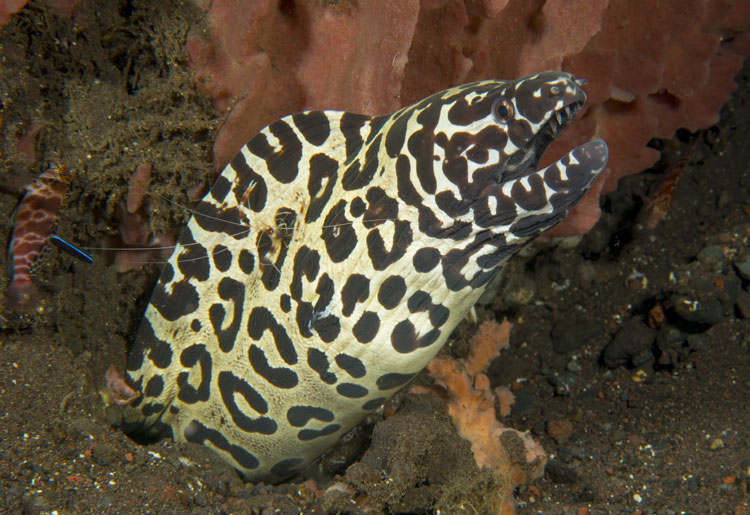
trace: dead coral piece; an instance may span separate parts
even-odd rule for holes
[[[0,0],[0,28],[5,25],[13,14],[21,10],[28,2],[28,0]],[[78,0],[47,0],[46,4],[54,11],[58,14],[64,16],[70,16]]]
[[[487,320],[481,324],[471,339],[471,350],[466,362],[465,367],[467,372],[470,376],[474,376],[486,370],[490,363],[498,356],[501,349],[506,348],[509,344],[509,334],[511,326],[509,322],[505,321],[501,324],[493,320]]]
[[[170,255],[174,247],[176,239],[172,233],[153,234],[144,205],[144,200],[147,196],[151,178],[152,164],[147,162],[138,164],[130,179],[126,199],[120,202],[118,209],[119,231],[119,241],[116,245],[126,247],[117,251],[115,258],[115,267],[118,273],[122,273],[137,269],[151,262],[165,261]]]
[[[145,245],[141,247],[125,248],[117,251],[115,258],[115,268],[118,273],[123,273],[138,269],[150,263],[164,263],[170,257],[175,245],[175,236],[169,233],[158,235],[151,235]]]
[[[674,159],[672,163],[664,173],[664,179],[657,186],[646,201],[645,208],[645,220],[644,225],[649,229],[654,229],[665,217],[674,195],[676,191],[676,186],[680,175],[693,154],[698,140],[694,137],[684,151],[682,155]]]
[[[3,0],[0,4],[0,27],[6,24],[9,20],[11,15],[19,11],[24,7],[28,0]]]
[[[555,419],[547,421],[546,425],[546,433],[559,445],[566,443],[570,439],[574,432],[574,426],[571,421],[560,419]]]
[[[494,509],[498,513],[510,513],[513,509],[512,489],[542,475],[546,461],[546,453],[528,434],[504,427],[496,418],[496,394],[490,388],[490,381],[484,373],[490,363],[498,354],[500,349],[507,347],[511,324],[505,320],[502,324],[487,320],[480,327],[472,339],[470,355],[464,363],[444,355],[435,358],[427,365],[427,370],[448,393],[448,410],[461,436],[470,442],[477,466],[490,468],[507,488],[498,494]],[[510,391],[502,391],[497,393],[503,396],[503,403],[508,407]]]
[[[141,207],[149,186],[152,168],[152,163],[140,163],[136,168],[130,179],[126,205],[128,213],[136,213]]]
[[[37,157],[35,156],[36,150],[36,138],[41,128],[41,126],[34,125],[26,128],[22,134],[17,138],[16,149],[23,155],[25,160],[29,163],[33,163]]]
[[[119,233],[121,241],[124,245],[135,246],[145,246],[151,233],[149,226],[140,212],[130,212],[127,207],[127,203],[121,203],[119,207]]]
[[[114,404],[122,406],[129,404],[133,400],[140,396],[140,394],[131,388],[126,382],[122,376],[112,364],[107,370],[105,374],[105,384],[107,393]]]
[[[515,403],[515,398],[509,387],[499,386],[494,391],[497,397],[498,403],[498,413],[501,417],[505,417],[510,415],[512,405]]]
[[[520,0],[375,2],[366,0],[329,6],[319,2],[248,1],[220,0],[196,3],[207,11],[210,29],[207,41],[192,35],[187,45],[198,84],[213,97],[217,109],[232,109],[216,138],[214,164],[220,170],[250,137],[280,116],[305,109],[340,109],[372,115],[385,114],[453,84],[489,78],[514,78],[546,69],[563,69],[588,80],[588,101],[577,121],[552,143],[540,166],[555,161],[568,149],[598,136],[610,146],[609,171],[554,231],[559,236],[585,233],[599,219],[598,195],[613,190],[621,177],[647,169],[658,159],[658,152],[645,146],[651,138],[670,138],[677,128],[701,129],[716,122],[719,109],[736,87],[733,78],[750,52],[750,10],[745,2],[726,0],[666,0],[657,4],[643,0],[549,0],[542,3]]]

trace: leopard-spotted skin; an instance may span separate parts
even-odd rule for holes
[[[125,409],[126,430],[206,444],[238,469],[248,480],[276,482],[287,477],[327,450],[344,434],[424,368],[513,253],[533,237],[562,219],[606,165],[607,147],[600,139],[583,145],[544,170],[534,170],[542,151],[586,101],[579,82],[567,73],[547,72],[515,81],[481,81],[444,90],[389,116],[373,117],[330,111],[298,113],[273,123],[248,142],[226,168],[194,212],[153,293],[128,361],[128,381],[142,395]]]

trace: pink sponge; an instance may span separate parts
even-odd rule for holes
[[[585,233],[598,218],[598,194],[613,190],[621,177],[644,170],[656,161],[659,153],[645,146],[651,138],[669,138],[677,128],[701,129],[716,122],[720,108],[736,86],[733,79],[750,49],[750,9],[747,2],[716,0],[549,0],[543,3],[524,0],[423,0],[342,2],[333,7],[314,2],[213,0],[208,11],[210,34],[191,36],[187,46],[198,82],[215,100],[217,108],[232,110],[216,138],[214,160],[217,170],[222,168],[248,139],[267,124],[285,114],[305,109],[339,109],[373,115],[386,114],[450,85],[487,78],[514,78],[546,69],[563,69],[588,80],[589,101],[577,120],[549,149],[542,165],[558,159],[568,149],[598,136],[606,140],[610,148],[609,172],[557,230],[561,234]]]

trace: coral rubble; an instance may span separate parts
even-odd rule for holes
[[[491,390],[489,379],[484,373],[489,364],[508,343],[511,324],[506,321],[501,324],[493,321],[485,321],[472,338],[470,354],[464,362],[440,354],[429,363],[427,370],[448,393],[448,410],[460,435],[470,442],[477,466],[490,468],[502,484],[510,486],[506,492],[499,492],[496,504],[497,512],[508,513],[512,511],[513,501],[510,493],[514,487],[541,476],[546,462],[546,455],[539,445],[527,434],[503,426],[498,420],[496,414],[496,403],[505,412],[512,396],[507,389]]]

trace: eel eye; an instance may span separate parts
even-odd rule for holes
[[[513,118],[514,114],[513,105],[509,100],[505,99],[501,99],[496,102],[494,107],[494,111],[495,115],[500,122],[505,123],[509,122]]]

